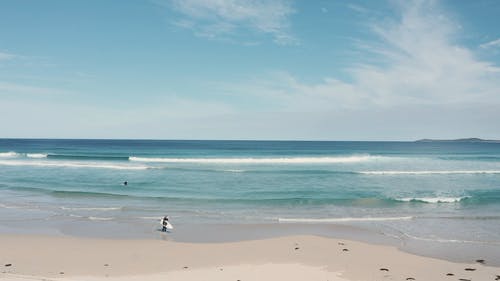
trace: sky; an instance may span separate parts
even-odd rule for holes
[[[412,140],[424,138],[450,139],[468,137],[500,139],[500,1],[494,0],[400,0],[374,1],[342,0],[293,1],[277,0],[155,0],[132,1],[0,0],[0,138],[76,138],[329,140]]]

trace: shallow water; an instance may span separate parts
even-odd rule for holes
[[[344,225],[359,227],[391,237],[409,249],[419,249],[421,244],[434,243],[436,249],[465,248],[497,247],[500,243],[500,143],[452,143],[386,142],[295,142],[273,141],[168,141],[114,140],[42,140],[0,139],[0,231],[19,231],[34,228],[40,231],[71,233],[92,231],[98,235],[108,236],[122,227],[121,234],[131,227],[143,229],[137,233],[153,233],[161,215],[169,214],[174,224],[187,225],[253,224]]]

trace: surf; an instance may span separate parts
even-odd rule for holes
[[[385,171],[359,171],[358,173],[366,175],[444,175],[451,174],[449,175],[458,174],[500,174],[500,170],[440,170],[428,170],[416,171],[418,170],[410,171],[404,171],[390,170]]]
[[[202,164],[324,164],[347,163],[355,163],[364,162],[382,159],[380,156],[362,155],[363,156],[346,156],[324,157],[283,157],[261,158],[247,157],[249,158],[174,158],[142,157],[130,156],[128,160],[136,162],[163,163],[179,163]]]

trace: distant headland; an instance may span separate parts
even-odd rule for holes
[[[447,140],[439,139],[421,139],[414,142],[448,142],[467,143],[490,143],[494,142],[495,143],[500,142],[500,140],[489,140],[478,138],[463,138],[459,139],[451,139]]]

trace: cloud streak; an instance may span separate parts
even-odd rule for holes
[[[9,53],[4,52],[0,52],[0,61],[4,61],[13,59],[17,57],[16,55]]]
[[[460,31],[458,24],[451,19],[432,1],[411,1],[399,7],[400,17],[391,21],[386,20],[382,23],[369,23],[368,26],[377,40],[355,43],[360,53],[360,62],[354,63],[344,70],[350,77],[349,81],[334,77],[323,78],[323,82],[314,84],[303,83],[297,78],[285,72],[260,81],[252,81],[247,92],[256,92],[259,98],[272,99],[289,110],[314,109],[325,109],[387,107],[402,105],[432,105],[478,103],[500,103],[500,68],[489,62],[478,59],[473,50],[455,43]]]
[[[291,34],[289,29],[290,25],[289,17],[295,12],[288,1],[280,0],[271,0],[269,1],[259,0],[172,0],[170,7],[175,11],[179,13],[180,17],[173,22],[176,26],[193,31],[198,36],[212,38],[234,38],[238,32],[243,31],[271,35],[275,43],[284,45],[291,44],[295,44],[299,41]]]
[[[481,48],[486,49],[492,48],[496,48],[500,47],[500,38],[497,39],[480,45]]]

